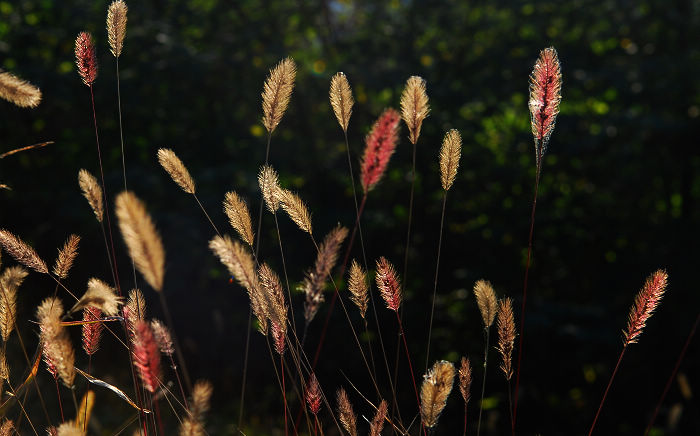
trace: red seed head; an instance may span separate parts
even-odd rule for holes
[[[80,75],[84,83],[91,87],[97,76],[97,65],[95,47],[90,33],[86,32],[82,32],[76,37],[75,48],[76,64]]]
[[[377,269],[376,274],[376,284],[388,308],[397,312],[401,302],[401,285],[394,267],[385,257],[381,257],[376,264]]]
[[[559,106],[561,99],[562,76],[557,51],[551,47],[541,51],[530,76],[530,97],[529,104],[531,116],[531,126],[534,137],[538,162],[544,154],[552,132],[555,126],[556,117],[559,112]]]
[[[135,334],[133,346],[134,362],[144,386],[149,392],[154,393],[159,385],[160,373],[160,354],[158,344],[155,338],[150,324],[144,321],[137,321],[135,328]]]
[[[394,152],[398,139],[398,128],[400,120],[400,114],[392,108],[387,108],[374,124],[370,132],[365,139],[366,145],[361,164],[361,181],[365,194],[373,189],[376,184],[381,178],[386,169],[390,158]]]
[[[83,321],[89,323],[83,324],[82,328],[83,350],[89,355],[94,354],[99,348],[99,344],[103,327],[102,322],[94,322],[101,319],[102,313],[100,309],[89,306],[83,309]]]
[[[275,351],[279,353],[277,354],[283,355],[285,351],[286,329],[282,327],[278,322],[272,321],[271,324],[271,333],[273,338]]]
[[[627,330],[623,332],[624,338],[623,342],[625,346],[637,342],[647,321],[651,316],[663,297],[666,288],[668,276],[664,270],[658,270],[651,275],[646,281],[642,289],[636,297],[632,308],[628,317],[628,323]]]
[[[314,373],[312,373],[309,380],[306,393],[306,400],[309,406],[309,408],[314,415],[317,415],[320,409],[321,405],[321,392],[319,384],[317,379]]]

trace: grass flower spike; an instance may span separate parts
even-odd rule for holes
[[[361,181],[363,189],[366,193],[373,189],[383,175],[390,159],[394,152],[398,139],[398,130],[400,118],[399,113],[395,110],[390,108],[385,110],[379,118],[374,124],[370,132],[365,139],[366,146],[361,164]]]
[[[456,177],[460,159],[462,142],[461,136],[457,130],[453,129],[446,133],[442,145],[439,158],[440,165],[441,181],[442,186],[445,191],[448,191],[451,187]]]
[[[552,46],[541,51],[530,77],[530,96],[529,105],[531,117],[531,127],[535,142],[538,163],[540,167],[542,157],[545,153],[551,135],[554,129],[561,99],[562,78],[560,65],[557,53]]]
[[[666,272],[662,270],[658,270],[651,275],[646,281],[642,289],[636,297],[628,317],[628,323],[627,328],[623,333],[625,346],[637,342],[648,320],[654,312],[664,295],[667,283],[668,276]]]
[[[271,70],[265,82],[262,94],[263,123],[268,132],[272,133],[280,122],[288,106],[293,89],[296,73],[296,66],[294,62],[291,58],[285,58]]]
[[[400,100],[402,117],[408,128],[409,132],[409,139],[412,144],[416,144],[421,131],[422,123],[429,114],[430,110],[426,88],[425,80],[417,76],[412,76],[407,81]]]
[[[75,43],[75,53],[78,72],[84,84],[90,87],[96,79],[98,70],[96,56],[95,48],[92,37],[88,32],[81,32],[77,37]]]
[[[455,375],[455,370],[454,366],[451,362],[443,361],[437,361],[425,376],[421,388],[421,416],[426,427],[431,428],[436,426],[440,415],[446,404],[447,399],[452,389]]]
[[[499,336],[497,349],[501,355],[502,359],[501,368],[507,380],[510,380],[513,374],[512,365],[512,354],[514,346],[515,335],[516,337],[514,318],[512,307],[512,300],[509,298],[505,298],[499,301],[497,320],[498,336]]]
[[[401,285],[394,267],[385,257],[381,257],[376,263],[376,284],[387,306],[391,310],[398,311],[401,303]]]
[[[160,164],[171,177],[174,182],[180,186],[183,191],[190,194],[195,194],[195,185],[194,181],[186,167],[174,152],[170,149],[160,148],[157,153]]]
[[[30,83],[25,81],[10,73],[0,70],[0,98],[8,101],[20,107],[27,107],[32,108],[36,107],[40,104],[42,96],[41,91]]]
[[[352,108],[354,104],[354,101],[351,88],[347,79],[344,73],[340,72],[332,76],[329,96],[330,94],[330,101],[335,115],[343,131],[347,131],[350,117],[352,113]]]
[[[111,3],[108,9],[107,22],[107,29],[110,48],[113,55],[118,58],[122,51],[126,31],[127,17],[127,13],[128,9],[126,4],[121,0],[116,0]]]
[[[91,207],[99,223],[103,221],[104,214],[103,199],[103,192],[96,178],[91,173],[84,169],[79,170],[79,185],[84,196]]]

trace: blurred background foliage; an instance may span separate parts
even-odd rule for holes
[[[199,196],[219,228],[229,231],[221,208],[224,192],[234,189],[245,197],[255,212],[260,204],[255,174],[264,159],[265,133],[261,123],[260,92],[269,67],[289,55],[299,67],[290,109],[272,138],[271,161],[285,185],[299,192],[313,211],[317,240],[338,222],[351,227],[354,210],[342,135],[327,100],[330,77],[339,70],[347,74],[357,100],[349,130],[351,152],[356,163],[364,146],[364,135],[385,106],[397,107],[405,80],[413,74],[426,78],[432,111],[417,145],[418,175],[405,304],[406,332],[418,372],[423,372],[441,201],[437,157],[444,131],[456,127],[465,141],[459,176],[449,196],[431,359],[470,356],[480,381],[483,346],[481,323],[471,289],[477,278],[491,279],[500,296],[511,296],[520,305],[535,168],[528,110],[528,76],[540,49],[552,45],[558,49],[564,78],[562,109],[545,159],[538,205],[518,426],[523,434],[579,434],[589,427],[619,351],[628,309],[648,273],[666,267],[670,277],[669,293],[639,342],[626,355],[598,426],[600,434],[641,434],[700,308],[697,283],[700,207],[700,77],[700,4],[697,0],[641,1],[609,0],[536,1],[292,1],[155,0],[129,3],[127,34],[120,65],[128,186],[147,203],[164,237],[167,253],[166,292],[192,377],[213,380],[215,392],[208,433],[233,434],[237,425],[248,299],[209,252],[207,242],[215,234],[191,197],[180,191],[157,164],[156,149],[169,146],[182,158],[197,182]],[[43,104],[30,111],[2,102],[0,152],[48,139],[56,144],[0,160],[0,181],[13,189],[0,192],[0,226],[21,235],[49,260],[70,232],[83,236],[81,254],[68,284],[81,291],[91,276],[109,278],[101,233],[76,184],[80,167],[98,173],[89,91],[75,72],[73,46],[78,31],[92,31],[97,44],[100,70],[94,89],[109,198],[123,187],[118,126],[115,69],[104,27],[108,1],[0,0],[0,66],[32,82],[43,90]],[[386,177],[370,195],[362,226],[368,260],[384,255],[399,267],[403,261],[410,183],[411,148],[405,128]],[[329,400],[341,384],[349,391],[357,412],[370,418],[374,414],[342,377],[340,370],[365,394],[373,392],[341,311],[336,306],[317,373]],[[245,434],[282,434],[282,406],[264,338],[253,334],[244,420]],[[697,395],[699,352],[694,341],[656,421],[655,434],[697,434],[700,430]],[[484,419],[487,434],[505,434],[508,427],[507,390],[492,350]],[[309,240],[284,218],[281,223],[291,281],[299,283],[315,256]],[[126,354],[107,336],[93,364],[95,375],[129,389]],[[93,432],[107,435],[132,415],[127,406],[106,391],[98,391]],[[20,320],[34,319],[34,306],[54,289],[50,280],[32,274],[20,293]],[[451,434],[461,430],[462,401],[454,391],[436,433]],[[273,221],[264,216],[261,256],[281,272]],[[380,308],[380,321],[390,360],[395,354],[396,330],[391,314]],[[398,389],[405,422],[415,406],[406,370]],[[307,354],[314,351],[327,312],[323,308],[309,329]],[[36,326],[24,321],[21,328],[28,343],[36,344]],[[162,317],[154,292],[145,288],[151,315]],[[122,281],[131,286],[128,260],[121,255]],[[39,378],[51,403],[51,381],[43,368]],[[470,422],[476,424],[477,394],[470,403]],[[329,435],[338,433],[327,414],[322,417]],[[14,369],[23,367],[19,353],[9,356]],[[300,315],[302,297],[292,303]],[[37,410],[36,423],[46,424]]]

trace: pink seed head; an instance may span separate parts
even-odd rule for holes
[[[83,324],[82,329],[83,348],[87,355],[93,355],[98,350],[103,326],[102,322],[94,322],[101,319],[102,313],[100,309],[89,306],[83,309],[83,321],[89,323]]]
[[[559,112],[559,106],[561,99],[562,78],[560,64],[556,50],[552,46],[541,51],[530,76],[530,96],[529,105],[531,116],[531,126],[534,137],[538,162],[544,154],[552,132],[555,126],[556,117]]]
[[[664,270],[658,270],[651,275],[646,281],[642,289],[636,297],[632,308],[628,317],[628,323],[627,330],[623,332],[624,338],[624,345],[626,346],[632,343],[636,343],[644,328],[648,319],[650,318],[661,301],[666,289],[668,276]]]
[[[398,141],[398,130],[400,119],[400,114],[392,108],[387,108],[374,124],[370,132],[365,139],[366,145],[361,164],[361,181],[365,194],[373,189],[384,173]]]
[[[151,327],[149,323],[139,320],[135,326],[135,334],[133,346],[134,362],[144,386],[149,392],[154,393],[159,385],[160,371],[160,355],[159,348]]]
[[[388,308],[397,312],[401,302],[401,285],[394,267],[385,257],[381,257],[376,264],[376,284]]]
[[[92,86],[97,76],[97,64],[95,47],[90,33],[86,32],[82,32],[76,37],[75,48],[76,64],[80,77],[87,86]]]
[[[321,405],[321,393],[319,384],[317,379],[314,373],[312,373],[309,380],[306,393],[306,400],[309,406],[309,408],[314,415],[317,415],[320,409]]]

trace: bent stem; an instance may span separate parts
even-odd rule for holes
[[[625,344],[621,352],[616,365],[610,379],[603,396],[591,427],[588,433],[588,436],[591,436],[594,429],[607,396],[610,388],[617,372],[621,361],[625,353],[628,344]]]
[[[513,411],[513,427],[517,418],[518,395],[521,367],[521,363],[523,351],[525,312],[527,296],[527,291],[529,271],[531,262],[532,248],[536,208],[539,184],[543,156],[541,150],[537,148],[537,160],[536,176],[533,202],[531,211],[530,226],[528,241],[528,250],[524,280],[523,285],[523,294],[520,321],[520,334],[518,348],[518,360],[516,374],[515,397]]]

